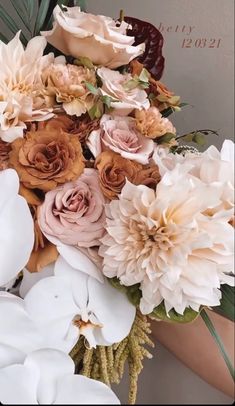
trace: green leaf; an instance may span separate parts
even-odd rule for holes
[[[122,285],[117,277],[113,277],[115,278],[108,278],[108,280],[112,286],[125,294],[126,294],[130,302],[136,307],[138,307],[140,303],[140,300],[142,296],[142,293],[140,289],[140,284],[136,284],[128,287],[124,285]]]
[[[43,26],[43,30],[47,31],[51,29],[53,24],[52,25],[53,21],[53,9],[51,13],[51,15],[46,19],[49,21],[45,21]],[[65,6],[67,6],[69,2],[69,0],[57,0],[57,5],[59,5],[61,9],[63,4],[64,7]]]
[[[234,322],[235,320],[235,288],[232,286],[228,286],[230,285],[223,284],[220,289],[222,293],[222,297],[220,305],[221,306],[213,307],[213,311],[225,317]]]
[[[191,322],[198,317],[199,313],[195,311],[190,308],[186,308],[183,315],[178,314],[175,310],[170,310],[169,314],[167,315],[163,301],[159,306],[155,307],[152,313],[149,314],[149,317],[153,319],[168,321],[168,322],[187,323]],[[126,294],[129,300],[135,307],[139,306],[142,295],[140,288],[140,284],[136,284],[128,287],[121,284],[118,278],[114,277],[115,278],[108,278],[108,280],[111,284],[111,285],[125,294]]]
[[[84,11],[86,10],[86,0],[74,0],[74,6],[79,6],[83,12]]]
[[[34,35],[39,35],[45,21],[50,3],[50,0],[41,0],[41,3],[38,12],[35,24],[34,33]]]
[[[0,40],[6,44],[8,43],[8,39],[1,33],[0,34]]]
[[[183,102],[179,104],[180,109],[182,107],[189,106],[189,103],[188,103]]]
[[[23,27],[25,27],[31,34],[31,20],[32,8],[34,8],[35,3],[37,6],[37,0],[36,1],[16,0],[10,0],[12,5],[14,8],[22,23],[23,23]]]
[[[13,19],[6,11],[3,7],[4,6],[0,5],[0,17],[9,30],[15,35],[19,30],[19,27],[18,27]]]
[[[85,82],[85,84],[87,88],[92,94],[97,95],[99,94],[99,88],[95,87],[90,83],[89,82]]]
[[[164,321],[182,323],[182,324],[191,322],[195,320],[198,317],[199,313],[190,308],[186,308],[183,315],[179,314],[174,310],[170,310],[168,314],[166,312],[164,303],[163,302],[158,306],[157,306],[149,316],[154,319],[162,320]]]
[[[141,89],[145,89],[149,88],[149,83],[147,82],[140,81],[139,80],[138,85]]]
[[[172,133],[167,133],[162,136],[155,139],[155,140],[158,144],[162,144],[169,143],[169,141],[170,141],[176,137],[176,135]]]
[[[102,111],[99,105],[97,104],[95,104],[88,112],[90,119],[92,120],[101,118],[103,112]]]
[[[150,75],[148,71],[146,70],[148,69],[143,68],[139,76],[139,80],[142,82],[149,82]]]
[[[168,108],[162,111],[161,112],[162,116],[166,118],[175,112],[175,111],[172,107],[168,107]]]
[[[206,311],[203,309],[201,312],[201,316],[211,334],[215,341],[221,353],[229,371],[229,372],[235,382],[235,372],[232,364],[227,354],[222,341],[220,337],[217,333],[215,328],[208,315]]]
[[[111,97],[107,95],[103,96],[100,97],[102,98],[100,98],[103,103],[109,108],[111,108],[111,103],[119,102],[119,100],[114,99]]]
[[[93,70],[94,66],[91,60],[89,59],[91,58],[85,57],[79,57],[74,60],[74,64],[79,66],[83,66],[88,68]]]
[[[139,81],[138,83],[138,79],[134,78],[132,79],[131,79],[124,83],[122,86],[125,90],[129,91],[135,89],[137,86],[138,88]]]
[[[192,141],[201,146],[204,146],[206,143],[205,137],[203,133],[199,132],[197,132],[193,134]]]

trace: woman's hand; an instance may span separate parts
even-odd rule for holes
[[[234,397],[234,383],[228,370],[224,360],[214,340],[201,317],[199,316],[195,321],[189,324],[180,325],[175,323],[163,322],[152,322],[152,328],[153,334],[157,341],[161,343],[179,359],[196,373],[203,379],[213,386],[222,391],[229,396]],[[211,311],[208,311],[208,314],[211,319],[218,334],[221,338],[225,348],[233,364],[234,364],[234,323]]]

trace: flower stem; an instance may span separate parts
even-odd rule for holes
[[[119,16],[120,24],[123,20],[124,22],[124,11],[122,8],[120,11],[120,18]]]

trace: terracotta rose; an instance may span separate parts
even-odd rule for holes
[[[22,183],[28,188],[37,188],[44,191],[48,191],[54,188],[58,185],[78,178],[84,170],[84,160],[80,143],[76,136],[67,134],[62,130],[46,129],[27,133],[25,138],[15,140],[12,144],[12,150],[10,154],[10,166],[16,170]]]
[[[105,151],[98,156],[95,162],[95,164],[99,172],[99,176],[100,186],[104,195],[111,200],[117,198],[125,184],[127,179],[132,183],[137,185],[142,184],[150,187],[155,188],[161,177],[157,165],[142,165],[136,162],[126,159],[122,157],[118,154],[112,151]]]

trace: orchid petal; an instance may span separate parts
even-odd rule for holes
[[[126,295],[112,287],[107,280],[102,285],[92,278],[89,278],[88,282],[89,300],[88,307],[90,311],[94,313],[97,318],[103,326],[101,330],[102,337],[104,338],[106,344],[108,342],[111,344],[122,341],[129,333],[135,318],[136,308],[129,301]]]
[[[62,244],[57,245],[57,250],[70,266],[89,275],[93,277],[101,282],[103,281],[103,277],[101,272],[95,264],[83,253],[78,249],[74,247]]]
[[[102,404],[100,405],[109,404],[121,404],[117,397],[114,393],[109,387],[102,383],[88,378],[84,376],[78,375],[68,375],[58,380],[58,389],[56,398],[53,404],[75,404],[73,405],[82,404]]]
[[[53,404],[56,396],[57,388],[57,382],[58,378],[66,376],[68,374],[74,374],[74,364],[71,358],[65,354],[63,352],[51,349],[45,349],[36,351],[28,355],[24,363],[25,367],[30,368],[33,374],[35,370],[38,371],[40,378],[37,389],[37,399],[39,404]]]

